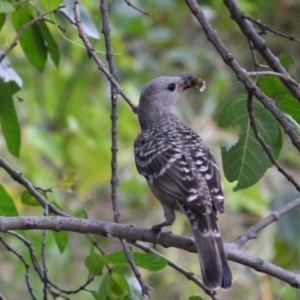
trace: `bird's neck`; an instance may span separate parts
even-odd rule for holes
[[[159,107],[161,108],[155,108],[148,111],[139,111],[138,115],[139,121],[142,131],[148,130],[154,127],[161,126],[167,122],[168,122],[172,120],[180,120],[175,115],[171,109],[166,109]],[[144,108],[142,107],[142,109],[146,109]]]

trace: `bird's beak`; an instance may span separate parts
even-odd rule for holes
[[[179,92],[181,92],[193,86],[193,83],[192,85],[191,81],[196,79],[198,78],[193,75],[187,74],[182,74],[184,75],[180,75],[180,80],[177,90]]]
[[[180,81],[177,90],[179,92],[181,92],[191,87],[195,87],[196,88],[201,92],[203,92],[206,88],[206,82],[200,78],[198,78],[193,75],[187,74],[185,74],[180,76]]]

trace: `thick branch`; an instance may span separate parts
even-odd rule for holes
[[[71,231],[81,233],[88,233],[97,234],[108,237],[115,237],[125,239],[130,242],[141,241],[159,244],[164,247],[173,247],[185,250],[190,252],[197,253],[193,238],[178,236],[167,232],[163,232],[158,236],[150,229],[140,228],[129,225],[118,224],[113,222],[96,221],[94,220],[59,217],[0,217],[0,231],[4,232],[11,229],[18,229],[29,230],[38,229],[61,230]],[[225,244],[225,249],[228,259],[245,265],[275,277],[289,284],[294,287],[300,288],[300,275],[292,273],[256,257],[243,253],[233,244]],[[288,211],[287,207],[282,209]],[[283,211],[281,215],[286,212]]]

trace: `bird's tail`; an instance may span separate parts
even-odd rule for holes
[[[201,271],[204,285],[209,289],[216,290],[220,287],[226,289],[231,286],[232,275],[227,261],[217,223],[216,217],[212,212],[211,214],[201,215],[196,214],[194,219],[190,220],[192,226],[201,266]]]

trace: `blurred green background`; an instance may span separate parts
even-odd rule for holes
[[[68,30],[63,34],[53,25],[48,25],[58,44],[61,55],[60,65],[57,69],[49,59],[43,74],[29,64],[20,47],[15,47],[8,57],[13,68],[24,81],[15,103],[22,131],[21,159],[15,158],[7,152],[4,140],[0,137],[0,150],[2,156],[36,186],[45,188],[57,186],[65,171],[75,170],[77,175],[76,185],[72,194],[55,187],[49,197],[58,202],[63,210],[77,217],[83,217],[83,207],[87,210],[89,218],[113,221],[113,215],[110,197],[110,160],[111,154],[110,86],[104,75],[98,70],[93,60],[89,59],[76,31],[62,17],[55,15],[56,21]],[[207,81],[207,90],[200,94],[193,90],[188,90],[177,105],[177,113],[182,120],[198,132],[212,151],[221,167],[220,145],[229,145],[237,141],[236,131],[221,130],[217,125],[218,116],[226,100],[236,94],[244,92],[243,87],[207,39],[203,31],[182,0],[163,0],[142,1],[134,0],[134,4],[148,12],[151,16],[145,16],[126,5],[124,1],[109,1],[110,24],[116,66],[120,75],[120,84],[131,99],[137,104],[141,89],[151,79],[163,75],[193,74]],[[144,179],[136,172],[133,154],[133,141],[140,131],[136,116],[123,99],[119,96],[118,148],[119,204],[122,222],[148,228],[164,219],[160,204],[151,194]],[[275,169],[271,168],[260,182],[249,189],[233,192],[234,183],[230,183],[223,178],[226,197],[226,215],[220,217],[220,226],[225,243],[233,240],[272,210],[297,197],[297,193]],[[299,208],[261,232],[256,240],[248,242],[243,248],[245,252],[265,259],[293,272],[300,272]],[[47,243],[47,259],[50,278],[65,289],[74,289],[83,283],[88,274],[83,262],[89,251],[89,244],[85,236],[71,233],[66,251],[60,255],[51,233]],[[220,291],[220,299],[268,300],[275,299],[300,299],[300,293],[286,284],[237,263],[230,263],[234,279],[233,286],[228,292]],[[244,13],[284,33],[300,36],[299,25],[300,3],[295,0],[250,1],[237,1]],[[221,0],[198,1],[209,20],[225,44],[244,68],[252,72],[253,66],[247,41],[229,15]],[[152,273],[141,269],[144,280],[152,287],[151,299],[186,299],[195,293],[207,299],[198,287],[168,266],[163,271]],[[29,299],[25,283],[23,265],[0,245],[0,292],[9,299]],[[22,205],[20,195],[24,188],[16,183],[2,170],[0,174],[0,181],[14,199],[20,215],[42,215],[42,209]],[[167,249],[157,246],[158,250],[187,269],[199,276],[198,255],[175,249]],[[269,33],[265,38],[275,55],[285,52],[291,53],[299,66],[300,45]],[[288,140],[284,138],[284,146],[279,160],[289,172],[299,177],[300,158]],[[16,35],[9,19],[0,32],[1,49],[5,49]],[[100,32],[101,20],[98,1],[82,1]],[[175,223],[170,230],[176,234],[191,235],[189,225],[184,216],[178,215]],[[118,239],[95,237],[107,253],[122,250]],[[42,232],[26,232],[26,237],[33,242],[38,254],[41,247]],[[105,62],[105,46],[103,38],[91,41],[101,60]],[[19,241],[5,235],[10,244],[28,258],[28,251]],[[38,298],[42,299],[42,285],[32,272],[32,277]],[[87,291],[72,295],[70,299],[93,299]],[[92,283],[93,289],[98,289],[101,278]],[[133,276],[128,269],[128,277]]]

